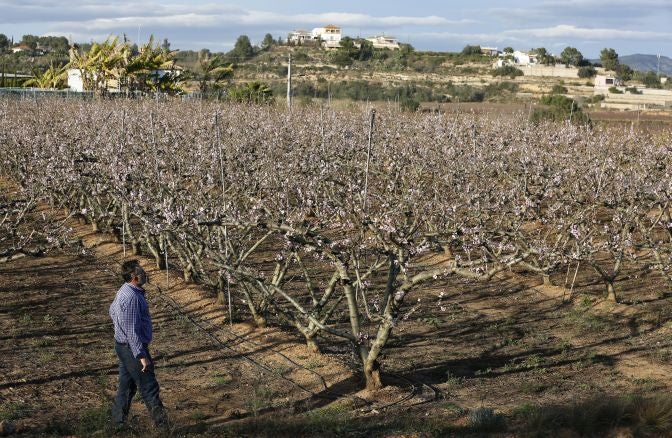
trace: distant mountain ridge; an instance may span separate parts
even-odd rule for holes
[[[622,64],[626,64],[634,70],[642,71],[645,72],[652,71],[656,72],[658,67],[658,59],[656,55],[640,54],[632,54],[634,55],[619,56],[619,60]],[[660,74],[672,75],[672,58],[665,56],[660,56]]]

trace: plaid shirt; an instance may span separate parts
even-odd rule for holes
[[[145,298],[145,293],[143,289],[134,286],[129,283],[124,283],[118,291],[115,298],[110,307],[109,312],[113,322],[114,328],[114,337],[117,342],[128,344],[135,358],[148,357],[147,345],[152,341],[152,324],[148,304]]]

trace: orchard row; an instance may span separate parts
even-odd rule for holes
[[[529,271],[547,283],[553,274],[574,266],[590,267],[610,300],[618,300],[617,281],[625,263],[638,263],[670,279],[672,270],[672,136],[670,131],[651,134],[630,130],[529,123],[522,117],[488,117],[469,114],[400,114],[390,109],[342,112],[316,106],[287,112],[272,106],[256,107],[199,103],[0,101],[0,173],[20,183],[25,200],[45,200],[93,224],[96,229],[117,234],[136,253],[152,254],[159,266],[179,266],[187,280],[208,285],[225,304],[230,294],[260,326],[282,320],[297,328],[312,349],[319,349],[318,340],[340,339],[349,341],[356,350],[368,388],[380,387],[379,358],[414,291],[433,279],[457,276],[473,281],[493,281],[505,271]],[[28,247],[30,236],[18,234],[14,226],[14,253]],[[64,240],[62,228],[54,227],[49,242]],[[364,335],[363,325],[376,328],[374,337]]]

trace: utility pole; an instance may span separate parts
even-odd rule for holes
[[[291,110],[292,102],[292,86],[291,79],[292,75],[291,71],[292,63],[291,52],[289,55],[288,62],[287,83],[287,104],[288,110]]]
[[[659,53],[657,56],[657,77],[660,78],[660,59],[661,55]]]

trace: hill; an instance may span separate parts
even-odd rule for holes
[[[629,66],[634,70],[643,71],[657,71],[658,65],[658,59],[656,55],[642,54],[632,54],[634,55],[620,56],[619,58],[620,62]],[[672,58],[665,56],[660,56],[660,73],[663,74],[672,75]]]

